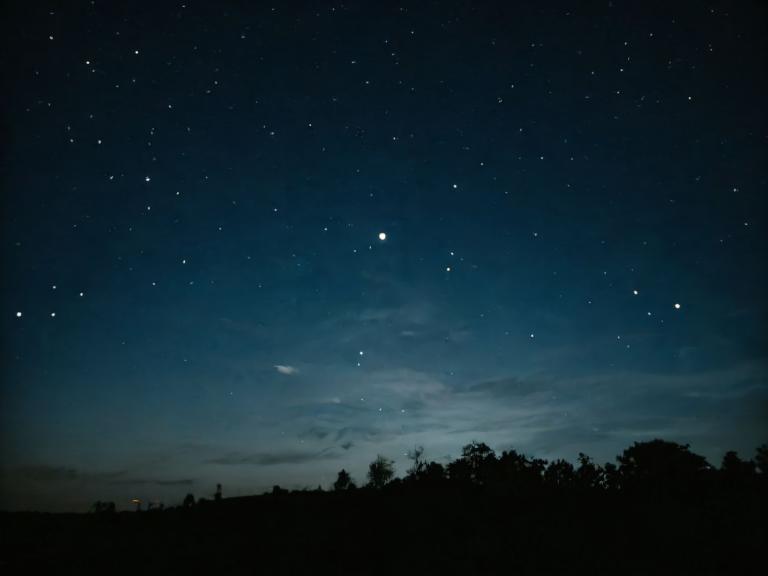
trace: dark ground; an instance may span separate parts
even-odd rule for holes
[[[542,489],[535,495],[493,494],[477,487],[459,490],[447,485],[426,487],[397,482],[381,491],[363,489],[341,492],[292,492],[200,503],[192,507],[137,513],[75,514],[2,513],[2,570],[3,574],[60,573],[148,574],[189,573],[232,574],[597,574],[760,574],[765,567],[766,501],[762,490],[705,496],[698,494],[648,497]]]

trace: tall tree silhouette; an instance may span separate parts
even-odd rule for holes
[[[756,449],[755,462],[757,467],[764,477],[768,479],[768,444],[762,444]]]
[[[344,469],[343,469],[338,472],[337,478],[333,485],[333,489],[337,491],[341,491],[355,488],[356,487],[349,473]]]
[[[462,448],[462,457],[450,463],[448,467],[448,472],[451,479],[461,482],[470,482],[480,484],[486,483],[492,478],[497,462],[495,453],[487,444],[480,442],[473,441]]]
[[[423,446],[416,446],[413,450],[408,452],[407,456],[412,462],[412,466],[406,471],[407,477],[418,477],[424,470],[427,464],[426,460],[423,458],[424,450]]]
[[[375,488],[381,488],[389,482],[394,477],[394,462],[380,455],[378,455],[376,459],[369,465],[368,475],[369,485]]]

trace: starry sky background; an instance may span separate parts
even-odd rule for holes
[[[748,457],[768,438],[768,384],[766,380],[766,8],[763,2],[432,2],[266,3],[264,2],[17,2],[4,6],[2,141],[2,343],[0,508],[84,511],[97,498],[126,507],[132,497],[177,504],[187,492],[209,497],[221,481],[226,497],[281,487],[328,486],[343,466],[360,482],[377,452],[392,458],[404,473],[407,450],[423,444],[428,458],[444,462],[472,439],[550,459],[587,453],[604,463],[633,442],[657,437],[684,442],[716,464],[728,448]]]

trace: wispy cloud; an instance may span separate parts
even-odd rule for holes
[[[299,464],[312,461],[323,460],[331,460],[337,458],[337,455],[332,448],[327,448],[317,452],[301,451],[254,453],[231,452],[220,457],[209,460],[205,463],[230,466],[233,465],[250,465],[267,466],[285,464]]]
[[[274,367],[280,374],[289,375],[294,375],[299,373],[299,369],[293,366],[287,365],[281,365],[277,364],[279,365],[274,365]]]
[[[324,440],[330,433],[329,429],[321,427],[315,426],[299,433],[299,438],[309,438],[319,440]]]
[[[190,478],[170,479],[142,478],[125,478],[127,479],[113,482],[111,484],[124,485],[145,485],[168,486],[190,486],[194,484],[195,480]]]
[[[185,486],[194,484],[194,479],[188,478],[176,479],[172,478],[138,477],[129,476],[127,471],[123,470],[111,471],[96,471],[80,470],[72,467],[43,465],[33,465],[20,467],[12,470],[2,472],[2,476],[14,478],[29,483],[44,484],[48,483],[59,484],[70,482],[118,485],[132,485]]]
[[[19,467],[9,472],[4,471],[2,475],[7,475],[11,474],[28,482],[45,483],[55,483],[81,481],[113,481],[125,475],[125,471],[96,472],[79,470],[72,467],[44,465],[31,465]]]

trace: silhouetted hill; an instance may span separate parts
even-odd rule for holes
[[[108,505],[91,514],[2,513],[2,573],[87,573],[154,574],[185,573],[238,574],[726,574],[763,573],[768,505],[765,461],[744,461],[729,453],[719,470],[683,446],[658,440],[634,445],[617,458],[618,466],[597,466],[583,454],[577,467],[563,461],[548,463],[509,451],[498,456],[485,445],[473,443],[465,447],[461,457],[446,467],[421,460],[420,451],[414,457],[414,464],[405,477],[378,484],[373,479],[363,488],[337,481],[335,490],[284,491],[276,487],[271,494],[195,502],[188,496],[184,506],[151,511],[115,513]],[[381,460],[372,463],[372,474],[380,473]]]

